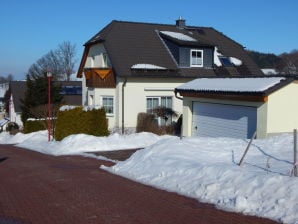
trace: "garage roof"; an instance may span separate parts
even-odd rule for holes
[[[232,93],[243,94],[258,94],[267,95],[276,90],[284,86],[293,81],[293,79],[284,77],[256,77],[252,78],[199,78],[184,84],[176,88],[174,92],[188,92],[211,93],[215,93],[220,94],[218,93],[228,94]]]

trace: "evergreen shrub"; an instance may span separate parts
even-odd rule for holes
[[[23,131],[25,134],[34,132],[42,130],[46,130],[45,121],[39,120],[27,120],[24,124],[24,129]]]
[[[83,110],[83,107],[77,107],[72,109],[64,110],[59,111],[57,117],[55,131],[55,140],[59,141],[68,136],[73,134],[77,134],[81,133],[90,135],[99,136],[105,136],[109,135],[108,126],[108,122],[106,116],[105,110],[103,108],[97,109],[87,110]]]

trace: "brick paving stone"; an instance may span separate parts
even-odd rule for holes
[[[46,155],[8,145],[0,145],[0,158],[5,158],[0,163],[0,223],[15,224],[25,224],[29,223],[44,224],[68,223],[106,224],[190,224],[194,223],[199,224],[213,223],[220,224],[259,223],[268,224],[277,223],[270,220],[219,210],[208,204],[200,203],[196,200],[140,184],[109,173],[98,168],[103,164],[110,167],[113,163],[79,156],[62,156],[58,157]]]

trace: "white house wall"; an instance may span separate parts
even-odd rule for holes
[[[116,105],[115,101],[116,89],[112,88],[88,88],[87,95],[87,101],[86,105],[90,106],[101,107],[102,107],[102,97],[108,96],[114,98],[114,114],[108,115],[110,114],[107,114],[109,129],[113,128],[114,127],[117,114],[117,111],[115,111],[115,105]],[[92,103],[91,101],[92,98]]]
[[[97,44],[92,46],[91,46],[89,50],[85,65],[84,67],[86,68],[90,68],[94,67],[95,68],[105,67],[107,66],[103,64],[103,53],[106,53],[106,51],[103,45],[101,44]]]
[[[166,79],[157,78],[152,81],[152,79],[138,78],[129,78],[124,88],[124,128],[135,128],[137,124],[137,119],[138,113],[142,112],[146,112],[146,97],[162,97],[167,96],[172,97],[172,109],[182,115],[182,100],[175,98],[174,91],[175,88],[189,80],[179,80],[173,81],[171,78],[171,83],[167,82],[170,80]],[[119,82],[117,86],[118,110],[118,120],[115,120],[115,127],[122,127],[122,91],[123,81]]]
[[[9,118],[11,122],[14,122],[18,124],[21,129],[23,127],[23,123],[21,119],[21,113],[17,113],[15,110],[15,107],[13,101],[14,103],[13,98],[13,97],[11,94],[9,109]]]
[[[85,75],[83,75],[82,80],[82,104],[83,106],[87,106],[88,104],[87,90],[88,88],[86,85],[86,80]]]
[[[198,99],[194,98],[190,98],[184,97],[183,102],[183,114],[182,131],[182,136],[191,136],[192,134],[192,117],[193,105],[193,101],[195,101]]]
[[[298,102],[297,98],[298,94],[298,84],[296,80],[290,84],[271,94],[268,98],[268,112],[267,131],[269,135],[284,132],[291,132],[298,127]]]

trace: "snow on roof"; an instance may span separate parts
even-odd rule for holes
[[[10,121],[8,118],[4,118],[0,120],[0,126],[2,127],[3,126]]]
[[[184,41],[197,41],[197,40],[187,35],[181,33],[169,31],[159,31],[163,34],[179,40]]]
[[[263,68],[265,69],[261,69],[264,74],[267,75],[277,75],[278,73],[276,69],[272,68],[271,69],[269,68]]]
[[[278,84],[286,78],[283,77],[267,77],[263,78],[208,78],[201,78],[188,82],[176,88],[179,90],[184,90],[205,91],[212,91],[235,92],[262,92]]]
[[[224,56],[222,54],[218,52],[218,48],[216,47],[215,46],[214,55],[214,64],[219,67],[223,65],[222,64],[220,60],[219,59],[220,56]]]
[[[218,49],[219,48],[215,47],[214,54],[214,64],[219,67],[222,66],[222,63],[220,59],[221,57],[225,57],[225,58],[229,59],[230,62],[236,66],[240,66],[242,65],[242,61],[239,59],[235,57],[229,57],[222,55],[219,51],[218,53]]]
[[[242,61],[240,59],[233,57],[229,57],[231,62],[236,66],[241,66],[242,65]]]
[[[135,69],[141,69],[156,70],[164,70],[167,68],[151,64],[136,64],[134,65],[130,68]]]

